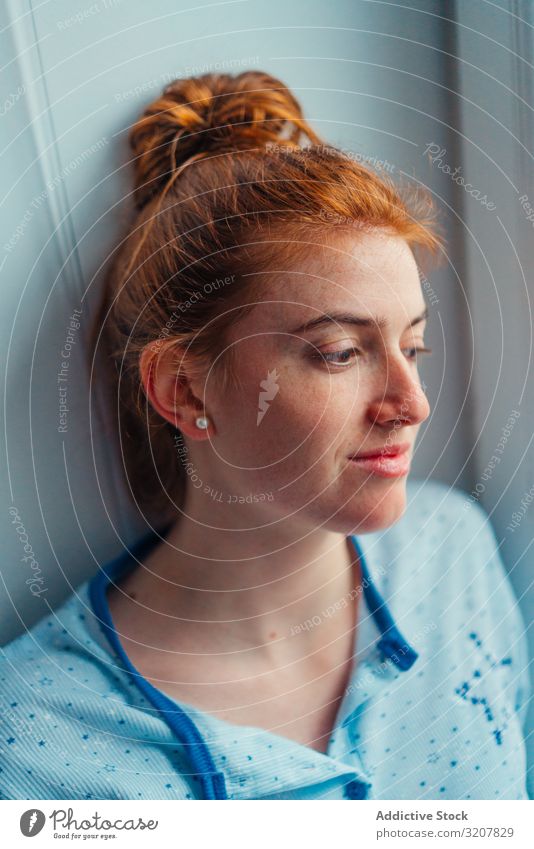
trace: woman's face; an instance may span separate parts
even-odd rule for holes
[[[329,245],[311,248],[306,264],[272,269],[259,275],[265,292],[248,315],[231,327],[227,340],[233,351],[235,386],[223,394],[217,391],[216,371],[210,371],[205,386],[204,406],[214,428],[203,474],[228,503],[248,502],[260,525],[292,514],[298,522],[347,534],[385,528],[399,519],[405,508],[406,475],[419,427],[429,414],[429,404],[421,388],[415,349],[424,346],[425,309],[416,262],[408,245],[402,239],[375,231],[334,237]],[[360,452],[382,455],[378,463],[349,459]],[[383,454],[405,447],[405,460],[386,460]]]

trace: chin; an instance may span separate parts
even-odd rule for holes
[[[365,485],[355,498],[341,509],[335,519],[336,523],[341,524],[339,530],[346,535],[368,533],[388,528],[400,520],[406,509],[406,476],[391,483],[388,489],[380,487],[372,494]]]

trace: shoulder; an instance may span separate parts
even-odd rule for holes
[[[463,585],[480,585],[487,588],[497,581],[508,585],[507,574],[501,555],[502,542],[499,541],[490,516],[476,498],[457,487],[452,487],[438,481],[425,482],[414,480],[407,486],[407,510],[397,524],[403,535],[417,541],[422,553],[445,568],[450,580],[461,580]]]
[[[523,626],[518,606],[501,553],[502,543],[498,538],[490,517],[478,501],[462,490],[437,481],[424,482],[412,480],[407,489],[407,508],[402,518],[391,528],[393,544],[403,543],[403,565],[411,563],[411,573],[415,583],[437,586],[441,610],[448,609],[450,618],[455,619],[455,611],[465,603],[470,610],[487,605],[497,630],[505,630],[512,626],[517,635]]]
[[[436,480],[409,479],[406,488],[406,508],[398,520],[390,526],[367,535],[377,556],[388,561],[387,569],[392,579],[422,581],[431,582],[448,574],[448,580],[454,582],[466,577],[465,571],[461,567],[461,554],[469,547],[469,556],[474,555],[479,560],[496,548],[495,534],[486,511],[464,491]]]
[[[525,623],[501,551],[503,542],[498,536],[490,516],[477,499],[460,489],[437,481],[427,482],[414,480],[408,486],[408,508],[399,522],[400,534],[392,534],[393,547],[403,549],[401,574],[405,584],[410,586],[411,608],[437,624],[432,636],[436,643],[447,645],[449,654],[460,640],[463,656],[470,656],[500,670],[502,688],[509,693],[512,707],[524,724],[530,693],[529,662]]]
[[[50,609],[34,626],[17,637],[0,650],[0,679],[4,693],[7,689],[22,690],[33,696],[55,692],[69,693],[75,683],[90,681],[93,688],[99,691],[102,686],[109,685],[109,675],[112,658],[106,649],[104,637],[90,605],[87,581],[54,610]]]
[[[105,644],[105,639],[88,603],[87,583],[62,605],[0,650],[0,799],[79,799],[196,798],[197,793],[184,747],[152,706],[146,703],[141,693]]]
[[[490,516],[477,499],[460,488],[436,480],[426,481],[414,479],[407,483],[407,507],[399,521],[391,527],[392,535],[397,539],[401,537],[417,545],[416,552],[432,555],[431,561],[445,563],[450,571],[450,578],[457,571],[464,578],[481,576],[472,569],[467,574],[464,568],[457,568],[462,553],[468,552],[479,564],[485,562],[487,567],[483,576],[505,571],[499,553],[500,548]]]
[[[514,671],[521,670],[519,677],[522,703],[528,688],[528,655],[525,624],[501,552],[502,546],[487,512],[475,498],[459,488],[437,481],[415,480],[407,481],[407,509],[396,523],[382,531],[374,532],[367,546],[371,550],[381,589],[394,613],[405,615],[407,610],[414,621],[422,618],[436,623],[435,639],[454,640],[461,634],[485,632],[484,642],[502,657],[511,654],[514,659]]]
[[[409,522],[425,520],[425,525],[432,528],[437,525],[444,525],[449,519],[454,519],[463,526],[463,521],[472,510],[479,516],[484,513],[478,502],[462,489],[437,480],[431,480],[409,479],[407,483],[407,508],[402,518]]]
[[[436,480],[408,479],[406,487],[406,506],[404,511],[396,522],[385,528],[366,535],[377,547],[390,549],[409,546],[412,554],[433,549],[434,559],[441,557],[445,547],[449,553],[452,546],[456,546],[469,536],[474,527],[487,523],[488,518],[482,507],[461,489]]]

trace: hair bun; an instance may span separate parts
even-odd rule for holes
[[[161,95],[148,106],[130,131],[129,140],[135,156],[136,181],[135,198],[137,206],[141,208],[190,162],[214,153],[246,148],[262,148],[269,142],[296,146],[302,132],[313,142],[320,141],[303,118],[301,107],[289,89],[278,79],[262,71],[247,71],[235,76],[227,74],[212,74],[175,80],[165,87]]]

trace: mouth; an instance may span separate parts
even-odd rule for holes
[[[390,478],[401,477],[407,475],[410,469],[411,459],[409,452],[411,445],[410,443],[398,443],[400,444],[389,446],[382,446],[381,448],[365,452],[350,456],[349,459],[354,466],[382,477]]]

